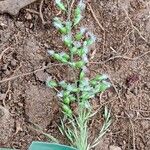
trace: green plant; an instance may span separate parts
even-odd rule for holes
[[[68,53],[64,52],[57,53],[53,50],[48,50],[49,55],[54,59],[64,64],[69,66],[74,72],[78,72],[78,76],[74,76],[75,81],[71,83],[64,81],[56,82],[52,77],[48,78],[47,83],[47,87],[53,88],[57,91],[57,95],[60,100],[62,111],[64,115],[66,124],[63,119],[61,122],[61,126],[59,126],[59,131],[69,139],[71,145],[75,147],[79,150],[88,150],[94,147],[98,144],[99,140],[106,132],[111,124],[111,120],[110,111],[105,106],[104,117],[105,120],[102,128],[99,133],[98,137],[93,141],[90,145],[88,141],[89,136],[88,125],[89,120],[97,113],[95,111],[93,114],[92,106],[90,103],[90,99],[92,99],[99,93],[103,92],[110,87],[110,83],[106,81],[109,77],[106,75],[98,75],[92,79],[90,79],[85,75],[87,74],[88,54],[90,47],[95,41],[96,39],[95,35],[87,30],[88,29],[81,27],[79,30],[77,26],[79,24],[82,18],[82,13],[85,8],[85,4],[83,0],[80,0],[73,12],[73,14],[71,17],[72,10],[71,6],[72,2],[71,0],[67,0],[67,6],[60,0],[55,0],[57,7],[62,11],[68,16],[66,21],[62,21],[61,18],[55,17],[53,21],[53,24],[58,30],[62,36],[62,40],[65,45],[69,51]],[[76,106],[77,112],[75,113],[71,106],[74,103]],[[76,35],[71,30],[77,31]],[[73,19],[71,21],[72,16]]]

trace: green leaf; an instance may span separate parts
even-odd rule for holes
[[[105,81],[103,81],[103,82],[96,86],[96,89],[100,90],[99,91],[99,92],[103,92],[110,87],[110,83]]]
[[[75,39],[79,41],[80,40],[83,38],[83,34],[80,32],[75,35]]]
[[[85,75],[84,71],[81,71],[80,74],[80,80],[82,80],[85,76]]]
[[[74,26],[78,24],[79,24],[79,23],[82,18],[82,12],[85,8],[85,5],[82,0],[80,0],[80,2],[78,4],[77,8],[75,10],[74,22]]]
[[[67,28],[66,27],[62,27],[58,30],[63,34],[67,34]]]
[[[72,102],[73,102],[77,99],[71,94],[69,97],[71,101]]]
[[[76,47],[72,47],[71,49],[70,47],[70,52],[74,54],[77,52],[77,48]]]
[[[47,86],[51,88],[57,87],[57,85],[56,81],[52,80],[48,80],[47,82]]]
[[[84,48],[79,48],[77,52],[77,54],[81,57],[84,53],[85,55]]]
[[[100,81],[108,79],[108,75],[104,74],[102,75],[96,75],[96,77],[92,80],[99,81]]]
[[[63,104],[62,107],[63,112],[66,116],[71,117],[72,117],[72,113],[73,115],[72,111],[68,105]]]
[[[71,101],[69,98],[70,97],[67,97],[63,99],[63,103],[67,105],[69,105]]]
[[[89,92],[83,92],[81,98],[83,100],[87,100],[91,97],[90,96]]]
[[[89,32],[88,31],[88,35],[91,37],[88,39],[87,40],[87,46],[89,46],[93,44],[96,40],[96,37],[93,33]]]
[[[65,81],[61,81],[60,83],[59,81],[59,85],[63,88],[66,89],[67,87],[67,83]]]
[[[77,8],[75,10],[75,16],[81,15],[82,12],[79,6],[77,6]]]
[[[55,1],[57,5],[60,10],[66,11],[66,9],[64,5],[61,1],[62,0],[55,0]]]
[[[56,52],[53,56],[53,58],[54,58],[59,61],[63,63],[67,63],[69,61],[67,59],[61,56],[61,54],[56,54]]]
[[[99,81],[93,80],[91,80],[90,83],[93,87],[94,86],[99,83],[97,82]]]
[[[77,15],[74,19],[74,25],[75,27],[78,23],[79,25],[80,20],[81,22],[82,17],[81,13],[80,15]]]
[[[70,91],[65,91],[63,94],[64,97],[68,97],[70,93]]]
[[[70,58],[70,56],[64,52],[60,53],[61,57],[67,60],[71,59]]]
[[[67,21],[66,24],[67,33],[69,33],[71,30],[72,26],[72,22],[71,21]]]
[[[78,89],[75,85],[71,84],[68,84],[67,87],[67,91],[72,92],[77,92],[78,90]]]
[[[70,62],[69,65],[74,68],[76,67],[76,63],[74,62]]]
[[[82,68],[85,64],[83,61],[79,61],[75,63],[75,67],[78,68]]]
[[[69,35],[65,35],[67,36],[63,36],[62,39],[64,42],[64,43],[67,47],[71,47],[72,43],[73,43],[72,40],[71,36]]]

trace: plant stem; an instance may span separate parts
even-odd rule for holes
[[[78,150],[87,150],[88,145],[88,141],[86,140],[88,140],[88,136],[87,123],[87,113],[85,109],[86,108],[84,108],[81,106],[79,106],[79,115],[77,119],[78,129],[79,130],[78,133],[78,137],[76,137],[76,146]]]

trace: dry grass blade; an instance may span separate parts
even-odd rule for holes
[[[9,50],[11,47],[8,47],[2,51],[0,55],[0,60],[1,60],[5,52]]]
[[[108,131],[108,129],[110,126],[112,122],[111,117],[110,113],[111,114],[110,110],[109,112],[106,106],[105,107],[104,115],[105,121],[100,131],[98,136],[93,142],[90,147],[90,148],[94,148],[95,147],[99,144],[100,140],[104,134]]]
[[[93,17],[99,26],[104,32],[105,30],[103,26],[102,26],[95,14],[93,10],[91,5],[88,3],[87,4],[91,12]]]

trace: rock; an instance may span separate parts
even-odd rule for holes
[[[11,15],[17,15],[20,10],[21,9],[26,6],[36,1],[37,0],[2,0],[4,1],[0,1],[0,12],[1,14],[5,13],[9,13]]]
[[[111,145],[109,148],[109,150],[123,150],[121,148],[117,146]]]
[[[44,82],[46,81],[49,76],[49,74],[43,71],[38,71],[40,72],[35,73],[37,80]]]

